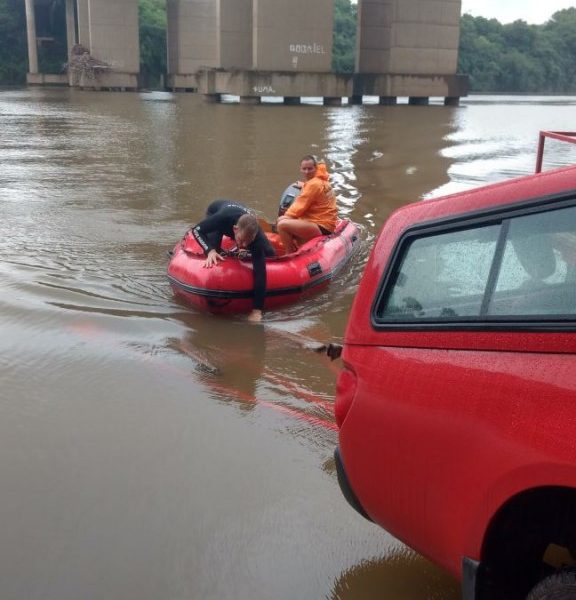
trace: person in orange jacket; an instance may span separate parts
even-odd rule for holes
[[[331,186],[328,181],[329,177],[325,164],[318,162],[314,156],[308,155],[302,158],[300,168],[301,172],[305,179],[301,192],[284,214],[277,219],[277,231],[287,253],[296,251],[301,244],[319,235],[329,235],[334,231],[338,218],[336,199]]]

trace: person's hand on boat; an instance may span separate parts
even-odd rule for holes
[[[255,309],[251,311],[247,318],[249,322],[261,322],[262,318],[262,311],[258,309]]]
[[[219,261],[225,260],[225,257],[221,256],[215,249],[211,249],[208,253],[207,257],[203,265],[204,268],[211,268],[217,265]]]

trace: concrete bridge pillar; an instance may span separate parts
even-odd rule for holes
[[[74,45],[79,42],[86,48],[93,58],[108,65],[100,69],[96,77],[82,75],[78,83],[82,87],[112,89],[137,89],[140,66],[138,0],[66,0],[65,6],[68,58]],[[39,72],[38,45],[36,30],[36,8],[46,9],[50,0],[25,0],[29,64],[28,83],[42,85],[66,85],[68,81],[67,76],[60,74],[44,74]]]
[[[358,23],[355,94],[371,94],[389,98],[404,96],[416,98],[426,98],[430,96],[459,97],[467,94],[467,78],[457,75],[460,18],[461,12],[461,0],[358,0]]]
[[[34,0],[25,0],[27,31],[28,57],[29,65],[28,74],[33,76],[39,74],[38,61],[38,55],[36,31],[36,22],[35,15]]]
[[[67,79],[65,75],[52,73],[46,74],[40,72],[38,52],[38,45],[39,39],[37,35],[36,22],[36,9],[39,8],[44,10],[48,7],[46,0],[25,0],[26,21],[27,33],[28,58],[29,66],[27,76],[27,83],[31,85],[66,85]]]
[[[218,44],[219,48],[218,67],[226,69],[250,69],[253,65],[253,6],[254,0],[219,0]]]
[[[332,98],[348,95],[348,81],[331,73],[334,0],[315,0],[312,9],[308,0],[211,0],[217,7],[211,39],[216,41],[216,48],[212,47],[208,57],[210,61],[203,64],[187,65],[189,69],[197,68],[193,78],[200,92],[210,97],[216,94],[228,94],[240,96],[243,102],[253,97],[257,103],[262,96],[279,96],[287,98],[286,104],[291,104],[303,96],[322,96]],[[181,9],[188,3],[197,4],[208,0],[168,0]],[[171,79],[184,81],[183,72],[178,76]],[[172,88],[184,87],[172,84]]]
[[[241,69],[251,69],[253,64],[252,53],[253,40],[252,27],[252,14],[253,0],[167,0],[168,58],[168,88],[188,90],[197,88],[196,74],[199,70],[208,68]]]
[[[66,20],[67,42],[67,56],[70,57],[71,52],[72,48],[77,42],[76,32],[75,17],[75,13],[74,0],[66,0]]]
[[[457,70],[461,0],[360,0],[358,7],[358,50],[356,60],[356,71],[360,73],[380,73],[420,75],[448,75],[455,74]]]
[[[168,77],[167,84],[169,88],[187,90],[196,88],[195,73],[202,67],[214,68],[218,66],[218,0],[167,0],[167,32],[168,46],[167,53]]]
[[[102,73],[94,80],[84,80],[80,85],[84,87],[111,89],[137,89],[140,66],[138,0],[88,0],[89,46],[89,51],[93,58],[108,64],[110,68]]]
[[[78,43],[87,48],[90,48],[90,36],[89,13],[89,0],[76,0],[77,19],[78,31]]]
[[[253,9],[253,69],[270,71],[315,72],[331,72],[334,0],[316,0],[312,6],[309,0],[254,0]]]
[[[235,73],[233,86],[226,92],[246,97],[251,93],[257,98],[263,94],[278,95],[275,89],[261,82],[252,83],[251,72],[329,73],[331,69],[333,29],[333,0],[315,0],[313,11],[308,0],[199,0],[167,0],[168,18],[168,87],[175,89],[189,89],[199,87],[207,94],[218,92],[211,84],[220,78],[209,70],[223,70]],[[243,78],[238,72],[246,73]]]

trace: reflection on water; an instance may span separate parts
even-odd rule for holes
[[[314,427],[303,427],[300,434],[308,438],[312,445],[322,445],[325,451],[330,453],[335,443],[331,384],[336,368],[322,352],[325,346],[316,339],[328,336],[326,330],[318,331],[317,326],[307,329],[301,320],[301,330],[296,333],[273,324],[256,324],[214,317],[210,319],[198,318],[194,315],[184,315],[189,330],[182,339],[171,340],[168,347],[190,359],[198,380],[204,384],[213,398],[227,402],[235,402],[243,411],[252,411],[257,408],[290,417],[291,421],[299,421]]]
[[[536,160],[536,149],[539,130],[565,130],[571,119],[570,115],[576,104],[576,97],[533,97],[511,96],[505,97],[481,96],[467,99],[465,103],[467,110],[456,112],[453,131],[446,139],[449,143],[442,152],[452,163],[448,171],[450,182],[430,192],[429,196],[436,196],[484,184],[529,174],[534,172]],[[543,169],[548,169],[574,163],[576,159],[576,146],[558,142],[547,147]]]
[[[315,350],[340,337],[374,238],[388,214],[399,206],[451,191],[533,171],[538,129],[564,130],[574,108],[573,98],[469,98],[460,107],[364,106],[345,107],[212,105],[195,96],[163,93],[115,94],[36,89],[0,92],[0,384],[0,475],[4,484],[0,507],[0,577],[3,600],[37,597],[68,598],[287,598],[453,598],[455,585],[423,560],[403,554],[397,541],[351,511],[337,488],[332,455],[337,437],[331,408],[339,365]],[[215,197],[239,199],[271,219],[283,188],[298,177],[300,156],[312,152],[327,160],[341,212],[362,226],[362,245],[352,264],[321,294],[267,315],[262,324],[201,314],[174,300],[166,279],[166,252]],[[574,161],[574,149],[552,144],[547,150],[546,167]]]

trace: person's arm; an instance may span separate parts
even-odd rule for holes
[[[222,228],[221,217],[216,214],[205,218],[192,229],[192,233],[194,237],[203,250],[206,256],[204,267],[209,268],[215,266],[220,261],[225,259],[219,254],[218,249],[220,245],[222,237]],[[218,234],[216,237],[207,235],[216,231]],[[217,239],[217,248],[213,244],[213,239]]]
[[[292,204],[287,210],[284,215],[284,217],[293,218],[300,218],[309,208],[310,204],[314,202],[318,194],[322,189],[322,183],[318,180],[311,180],[307,182],[302,191],[296,198]]]
[[[218,250],[222,237],[222,220],[220,216],[216,214],[207,217],[201,221],[191,230],[194,237],[203,250],[206,255],[212,250]],[[209,236],[207,235],[214,232],[217,232],[217,246],[214,245],[214,236]]]
[[[259,245],[251,249],[253,272],[253,289],[254,293],[253,300],[253,310],[249,317],[250,320],[260,321],[264,304],[267,279],[264,249]]]

